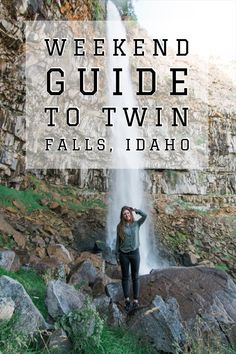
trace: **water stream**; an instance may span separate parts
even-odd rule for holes
[[[119,147],[122,141],[127,135],[127,125],[125,122],[124,116],[120,114],[119,118],[114,125],[112,129],[112,139],[114,148],[113,159],[118,167],[122,165],[122,168],[112,169],[111,184],[111,194],[109,204],[109,209],[107,223],[107,244],[114,250],[116,238],[116,227],[119,222],[120,211],[121,207],[125,205],[140,209],[147,213],[148,217],[144,224],[140,227],[140,253],[141,257],[140,274],[147,274],[152,269],[160,268],[162,264],[154,241],[151,216],[149,211],[151,207],[151,202],[148,197],[148,193],[144,188],[144,182],[148,178],[145,171],[139,168],[141,164],[141,157],[139,153],[130,151],[129,153],[121,151]],[[117,107],[117,113],[124,107],[133,107],[137,105],[133,92],[132,84],[129,65],[129,56],[118,56],[108,55],[108,105]],[[126,30],[116,6],[110,1],[108,1],[107,8],[107,28],[106,28],[109,53],[112,53],[112,38],[126,38]],[[125,81],[125,87],[122,87],[122,96],[114,96],[112,93],[115,86],[113,68],[122,68]],[[128,130],[129,137],[136,136],[135,126]],[[132,164],[135,162],[136,169],[128,169],[132,158]],[[126,53],[129,49],[124,47]]]

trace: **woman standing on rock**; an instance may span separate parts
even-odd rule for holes
[[[147,216],[145,213],[138,209],[130,207],[124,206],[121,210],[120,217],[120,221],[117,227],[117,235],[116,248],[117,262],[121,264],[122,280],[122,286],[125,299],[125,310],[128,312],[130,309],[138,307],[139,289],[140,288],[139,281],[139,272],[140,260],[139,247],[140,243],[139,236],[139,228],[144,222]],[[129,267],[131,264],[131,274],[133,286],[133,303],[132,308],[129,296]],[[133,211],[137,214],[141,215],[141,217],[138,221],[134,220]]]

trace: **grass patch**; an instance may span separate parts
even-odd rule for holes
[[[40,340],[42,337],[41,333],[36,333],[34,337],[28,337],[15,331],[14,327],[17,323],[17,315],[13,314],[12,318],[8,321],[0,321],[0,354],[14,354],[18,353],[31,354],[41,354],[45,353],[49,354],[51,352],[47,348],[43,349],[40,345]]]
[[[6,275],[20,282],[23,286],[35,305],[44,317],[46,319],[48,314],[47,309],[45,304],[46,290],[46,285],[42,278],[34,271],[32,270],[26,270],[21,268],[18,272],[11,272],[6,270],[2,268],[0,268],[0,276],[5,275]]]
[[[40,205],[40,201],[43,196],[41,193],[36,192],[31,188],[24,191],[19,191],[15,189],[0,185],[0,204],[5,207],[14,207],[13,202],[14,201],[19,201],[24,207],[27,212],[31,212],[36,209],[42,209],[43,207],[44,206]]]
[[[87,200],[84,200],[77,204],[72,202],[68,202],[67,206],[71,209],[73,210],[80,211],[85,211],[88,209],[99,207],[100,208],[105,208],[106,206],[106,205],[102,200],[98,199],[91,199]]]
[[[216,264],[215,267],[216,269],[224,271],[229,271],[229,269],[227,265],[223,263],[218,263],[220,264]]]
[[[91,354],[108,354],[112,353],[117,354],[150,354],[154,353],[153,349],[148,345],[140,342],[138,338],[133,334],[128,331],[125,327],[110,328],[105,325],[101,337],[101,347],[91,352]],[[155,351],[156,354],[158,353]]]
[[[55,186],[51,187],[52,191],[54,191],[59,194],[59,195],[63,197],[68,196],[74,196],[76,193],[76,188],[70,185],[65,185],[67,186]]]
[[[74,187],[69,185],[65,186],[50,186],[33,176],[30,176],[30,188],[23,190],[19,191],[15,189],[0,185],[0,205],[7,207],[12,207],[18,210],[16,206],[12,203],[15,201],[22,205],[23,212],[31,213],[35,210],[42,209],[48,210],[49,207],[46,205],[42,205],[41,201],[44,199],[50,202],[57,202],[60,206],[65,206],[70,209],[76,211],[85,211],[92,208],[105,208],[106,205],[101,199],[89,197],[89,198],[79,201],[76,197],[77,193],[77,189]],[[66,201],[67,197],[71,197]],[[1,238],[0,241],[1,244]]]
[[[17,318],[14,314],[11,319],[8,321],[0,321],[0,353],[6,354],[10,354],[20,352],[24,353],[28,346],[27,339],[26,337],[15,333],[14,327],[17,322]]]

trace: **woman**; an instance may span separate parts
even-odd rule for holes
[[[132,308],[138,307],[139,289],[139,270],[140,260],[139,247],[140,243],[139,236],[139,228],[144,222],[147,216],[145,213],[138,209],[135,209],[131,207],[124,206],[121,210],[120,217],[120,222],[117,226],[117,233],[116,252],[118,264],[120,261],[122,276],[122,286],[125,299],[125,310],[128,312],[131,308],[131,304],[129,296],[129,267],[131,264],[131,272],[133,287],[133,303]],[[141,217],[138,221],[134,220],[133,211],[137,214],[141,215]]]

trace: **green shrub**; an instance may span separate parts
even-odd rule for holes
[[[16,324],[17,320],[17,315],[16,317],[15,313],[9,321],[0,321],[0,353],[7,354],[11,354],[20,352],[24,353],[28,346],[28,341],[26,336],[21,335],[14,330],[14,325]]]
[[[14,313],[12,317],[9,321],[0,321],[0,353],[3,354],[50,354],[50,352],[45,341],[43,337],[43,332],[41,331],[36,332],[34,336],[27,336],[19,333],[15,331],[14,327],[17,322],[17,315]]]
[[[103,321],[94,307],[88,302],[80,309],[78,309],[60,317],[56,323],[56,328],[63,328],[66,332],[68,336],[73,344],[73,348],[76,353],[89,353],[95,348],[99,348],[101,341],[101,335],[103,328]]]

